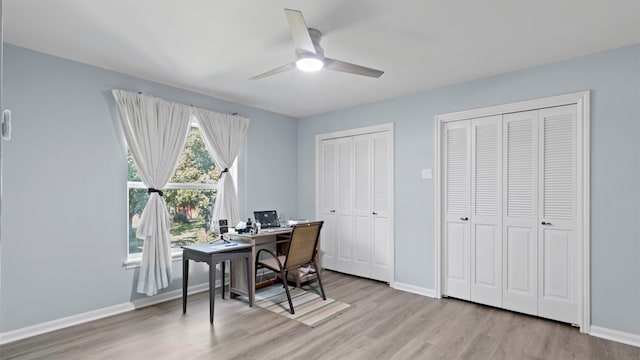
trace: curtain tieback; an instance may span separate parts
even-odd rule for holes
[[[229,171],[228,167],[227,169],[226,167],[221,173],[221,174],[226,173],[230,172]]]
[[[160,190],[152,188],[148,188],[148,194],[154,193],[158,193],[161,197],[164,195],[162,190]]]

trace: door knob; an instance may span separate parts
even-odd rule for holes
[[[330,210],[329,212],[331,213],[335,213],[337,211],[335,210]]]
[[[468,217],[461,217],[460,220],[467,221],[468,219]]]
[[[378,213],[376,212],[372,212],[373,215],[378,215]]]
[[[551,225],[553,224],[548,222],[542,221],[541,224],[544,225]]]

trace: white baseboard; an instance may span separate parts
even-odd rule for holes
[[[0,333],[0,345],[2,345],[49,332],[115,315],[182,297],[182,289],[178,289],[154,296],[135,300],[134,301],[90,311],[22,328],[6,332]],[[188,293],[193,294],[208,290],[208,283],[203,283],[188,288]]]
[[[593,336],[622,343],[636,347],[640,347],[640,335],[631,333],[623,332],[606,328],[601,327],[592,325],[590,328],[589,334]]]
[[[429,297],[433,298],[437,297],[435,295],[435,291],[432,289],[425,288],[412,285],[403,283],[395,282],[394,282],[390,284],[390,286],[395,289],[412,293]]]

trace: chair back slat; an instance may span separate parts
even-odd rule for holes
[[[294,226],[289,244],[288,252],[284,266],[287,269],[293,269],[308,264],[314,260],[318,239],[324,221],[318,221],[306,223],[298,224]]]

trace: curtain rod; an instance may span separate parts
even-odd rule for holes
[[[247,117],[243,115],[242,115],[237,112],[234,112],[229,115],[236,116],[240,116]],[[141,91],[136,92],[140,95],[141,95],[144,93]],[[192,104],[188,105],[190,106],[193,107],[197,107]],[[216,110],[212,110],[210,111],[214,111]],[[154,95],[149,95],[152,96]],[[205,110],[207,110],[206,108]]]

